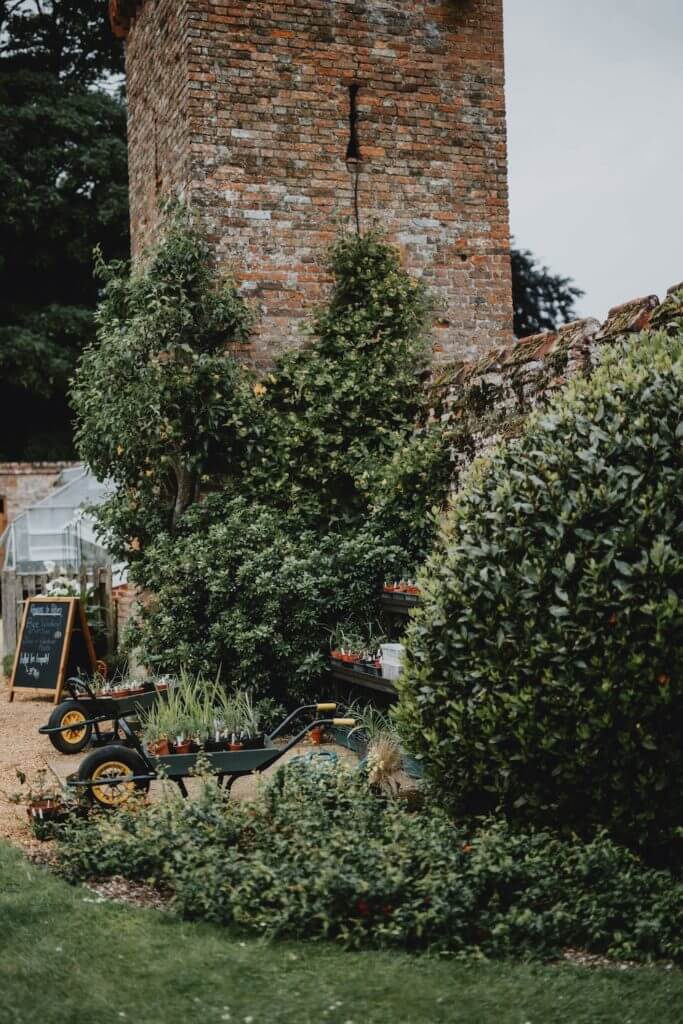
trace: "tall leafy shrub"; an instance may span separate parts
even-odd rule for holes
[[[330,297],[312,321],[309,340],[300,350],[282,356],[261,380],[233,359],[229,343],[247,338],[254,319],[232,283],[216,278],[207,247],[184,211],[171,210],[165,234],[141,268],[99,265],[105,283],[96,341],[84,355],[73,391],[80,452],[99,476],[113,479],[117,492],[97,513],[114,552],[130,562],[132,580],[152,595],[130,639],[144,658],[172,670],[184,666],[235,679],[285,697],[299,695],[320,676],[328,633],[344,619],[366,620],[376,617],[382,579],[422,556],[434,534],[431,506],[443,502],[449,483],[447,438],[439,428],[426,430],[429,397],[419,384],[429,362],[425,337],[430,303],[423,287],[402,270],[397,253],[376,235],[340,237],[330,253]]]
[[[183,209],[170,208],[164,237],[142,267],[130,271],[128,264],[98,260],[97,269],[104,284],[103,297],[97,313],[97,339],[85,350],[72,391],[72,403],[77,416],[76,442],[80,453],[100,479],[111,479],[117,487],[114,497],[99,511],[101,524],[107,529],[110,547],[121,557],[135,560],[161,531],[174,530],[182,513],[197,499],[201,486],[229,469],[241,442],[236,429],[227,425],[237,404],[242,410],[249,393],[229,346],[248,337],[254,317],[237,292],[234,282],[218,280],[207,245]]]
[[[310,324],[308,344],[281,357],[258,387],[261,417],[257,430],[249,433],[254,452],[239,492],[284,509],[295,509],[319,527],[339,523],[361,522],[367,517],[371,492],[381,489],[381,469],[411,437],[416,423],[425,419],[428,399],[418,380],[428,372],[427,325],[430,303],[423,285],[402,269],[397,251],[372,232],[362,237],[341,235],[329,253],[329,267],[333,282],[329,298]],[[249,422],[241,425],[249,432]]]
[[[444,800],[461,813],[476,814],[500,808],[512,819],[585,832],[603,824],[618,838],[646,850],[660,847],[683,827],[683,495],[683,337],[642,336],[609,352],[591,380],[573,383],[547,411],[532,418],[517,446],[498,449],[487,466],[475,469],[453,509],[448,526],[423,575],[424,604],[410,630],[408,670],[402,683],[399,715],[412,749],[422,753],[429,776]]]
[[[339,622],[361,615],[377,617],[383,576],[400,564],[403,553],[369,529],[317,532],[296,516],[218,492],[187,512],[176,536],[164,534],[148,549],[144,563],[145,576],[154,587],[154,598],[148,605],[130,639],[144,651],[146,659],[163,670],[185,668],[214,675],[219,671],[224,680],[293,702],[319,692],[330,633]]]

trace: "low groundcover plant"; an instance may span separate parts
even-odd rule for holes
[[[460,955],[553,958],[568,946],[638,960],[683,960],[683,884],[668,872],[651,869],[600,832],[587,842],[538,831],[515,832],[503,821],[482,822],[476,827],[456,826],[440,809],[430,806],[411,814],[403,802],[371,789],[363,773],[333,766],[292,765],[279,769],[251,803],[232,803],[207,775],[198,801],[170,798],[151,805],[133,805],[114,815],[97,815],[64,828],[57,852],[61,872],[73,881],[116,874],[147,881],[170,892],[175,910],[184,916],[235,925],[272,936],[334,939],[346,945],[437,949]]]

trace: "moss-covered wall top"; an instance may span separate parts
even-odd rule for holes
[[[624,336],[646,330],[683,330],[683,282],[670,288],[663,303],[655,295],[633,300],[611,310],[605,323],[589,318],[573,322],[555,332],[532,336],[505,348],[494,349],[475,363],[455,363],[443,368],[434,379],[434,415],[453,427],[454,488],[457,488],[461,472],[475,458],[486,454],[501,440],[513,438],[519,434],[526,418],[531,411],[547,402],[551,395],[576,374],[590,374],[602,346],[612,344]]]

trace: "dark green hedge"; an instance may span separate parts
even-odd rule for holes
[[[372,946],[443,949],[458,954],[550,958],[569,946],[636,959],[683,959],[683,886],[667,872],[647,869],[635,856],[600,834],[587,843],[532,831],[516,834],[506,824],[490,822],[473,831],[455,825],[437,808],[409,813],[401,802],[373,795],[361,773],[327,767],[288,767],[279,771],[253,804],[235,803],[210,783],[197,800],[158,803],[113,816],[98,816],[69,831],[58,852],[62,871],[75,882],[94,876],[122,875],[151,882],[172,892],[174,909],[188,917],[241,926],[258,934],[332,939],[353,947]]]
[[[146,571],[154,582],[154,597],[131,632],[130,641],[144,650],[146,659],[159,671],[177,671],[183,668],[213,677],[219,672],[224,681],[296,704],[317,697],[329,696],[329,683],[325,681],[330,635],[339,623],[352,619],[360,607],[370,619],[377,618],[383,579],[402,564],[403,551],[387,543],[371,530],[317,532],[309,528],[294,514],[287,515],[240,498],[214,494],[187,512],[175,538],[164,534],[146,552]]]
[[[498,450],[486,466],[475,467],[423,576],[424,605],[410,631],[408,671],[401,687],[400,716],[410,749],[423,755],[428,775],[444,801],[462,815],[502,810],[513,820],[585,832],[603,825],[618,839],[651,852],[668,846],[683,823],[683,442],[683,340],[643,335],[610,351],[590,381],[574,382],[548,410],[532,419],[518,444]]]

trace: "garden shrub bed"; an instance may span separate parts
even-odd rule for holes
[[[313,313],[302,348],[282,354],[261,378],[233,357],[254,329],[255,311],[241,298],[234,282],[219,278],[209,248],[188,210],[171,206],[157,245],[133,271],[125,264],[97,265],[103,283],[96,341],[84,351],[72,391],[79,453],[100,479],[110,479],[116,488],[95,513],[113,556],[129,563],[130,581],[147,594],[125,639],[143,662],[163,672],[202,671],[293,705],[318,695],[328,637],[341,620],[358,625],[378,616],[382,581],[415,569],[433,545],[437,519],[432,513],[445,505],[451,481],[449,428],[431,415],[431,393],[419,384],[429,376],[429,326],[433,309],[427,290],[401,268],[399,253],[374,233],[339,237],[328,253],[332,283],[324,304]]]
[[[116,875],[147,882],[170,891],[175,909],[183,916],[239,926],[264,935],[334,939],[352,948],[365,946],[442,949],[463,956],[554,958],[569,946],[620,958],[683,961],[683,884],[669,873],[648,868],[634,855],[600,834],[587,842],[561,839],[548,832],[516,832],[503,822],[488,821],[475,828],[456,825],[439,809],[429,806],[412,814],[401,801],[372,791],[362,773],[327,765],[296,766],[281,768],[250,804],[231,803],[210,778],[205,779],[200,798],[192,802],[170,799],[152,805],[133,805],[115,815],[99,815],[63,828],[58,847],[59,871],[72,881]]]
[[[407,672],[397,680],[400,719],[406,744],[420,756],[440,800],[456,815],[502,814],[521,826],[550,827],[587,835],[604,826],[615,839],[647,855],[655,863],[680,864],[683,832],[683,517],[683,336],[641,335],[606,352],[592,379],[573,382],[543,413],[532,417],[516,444],[500,447],[486,464],[475,466],[420,580],[422,600],[407,631]]]

